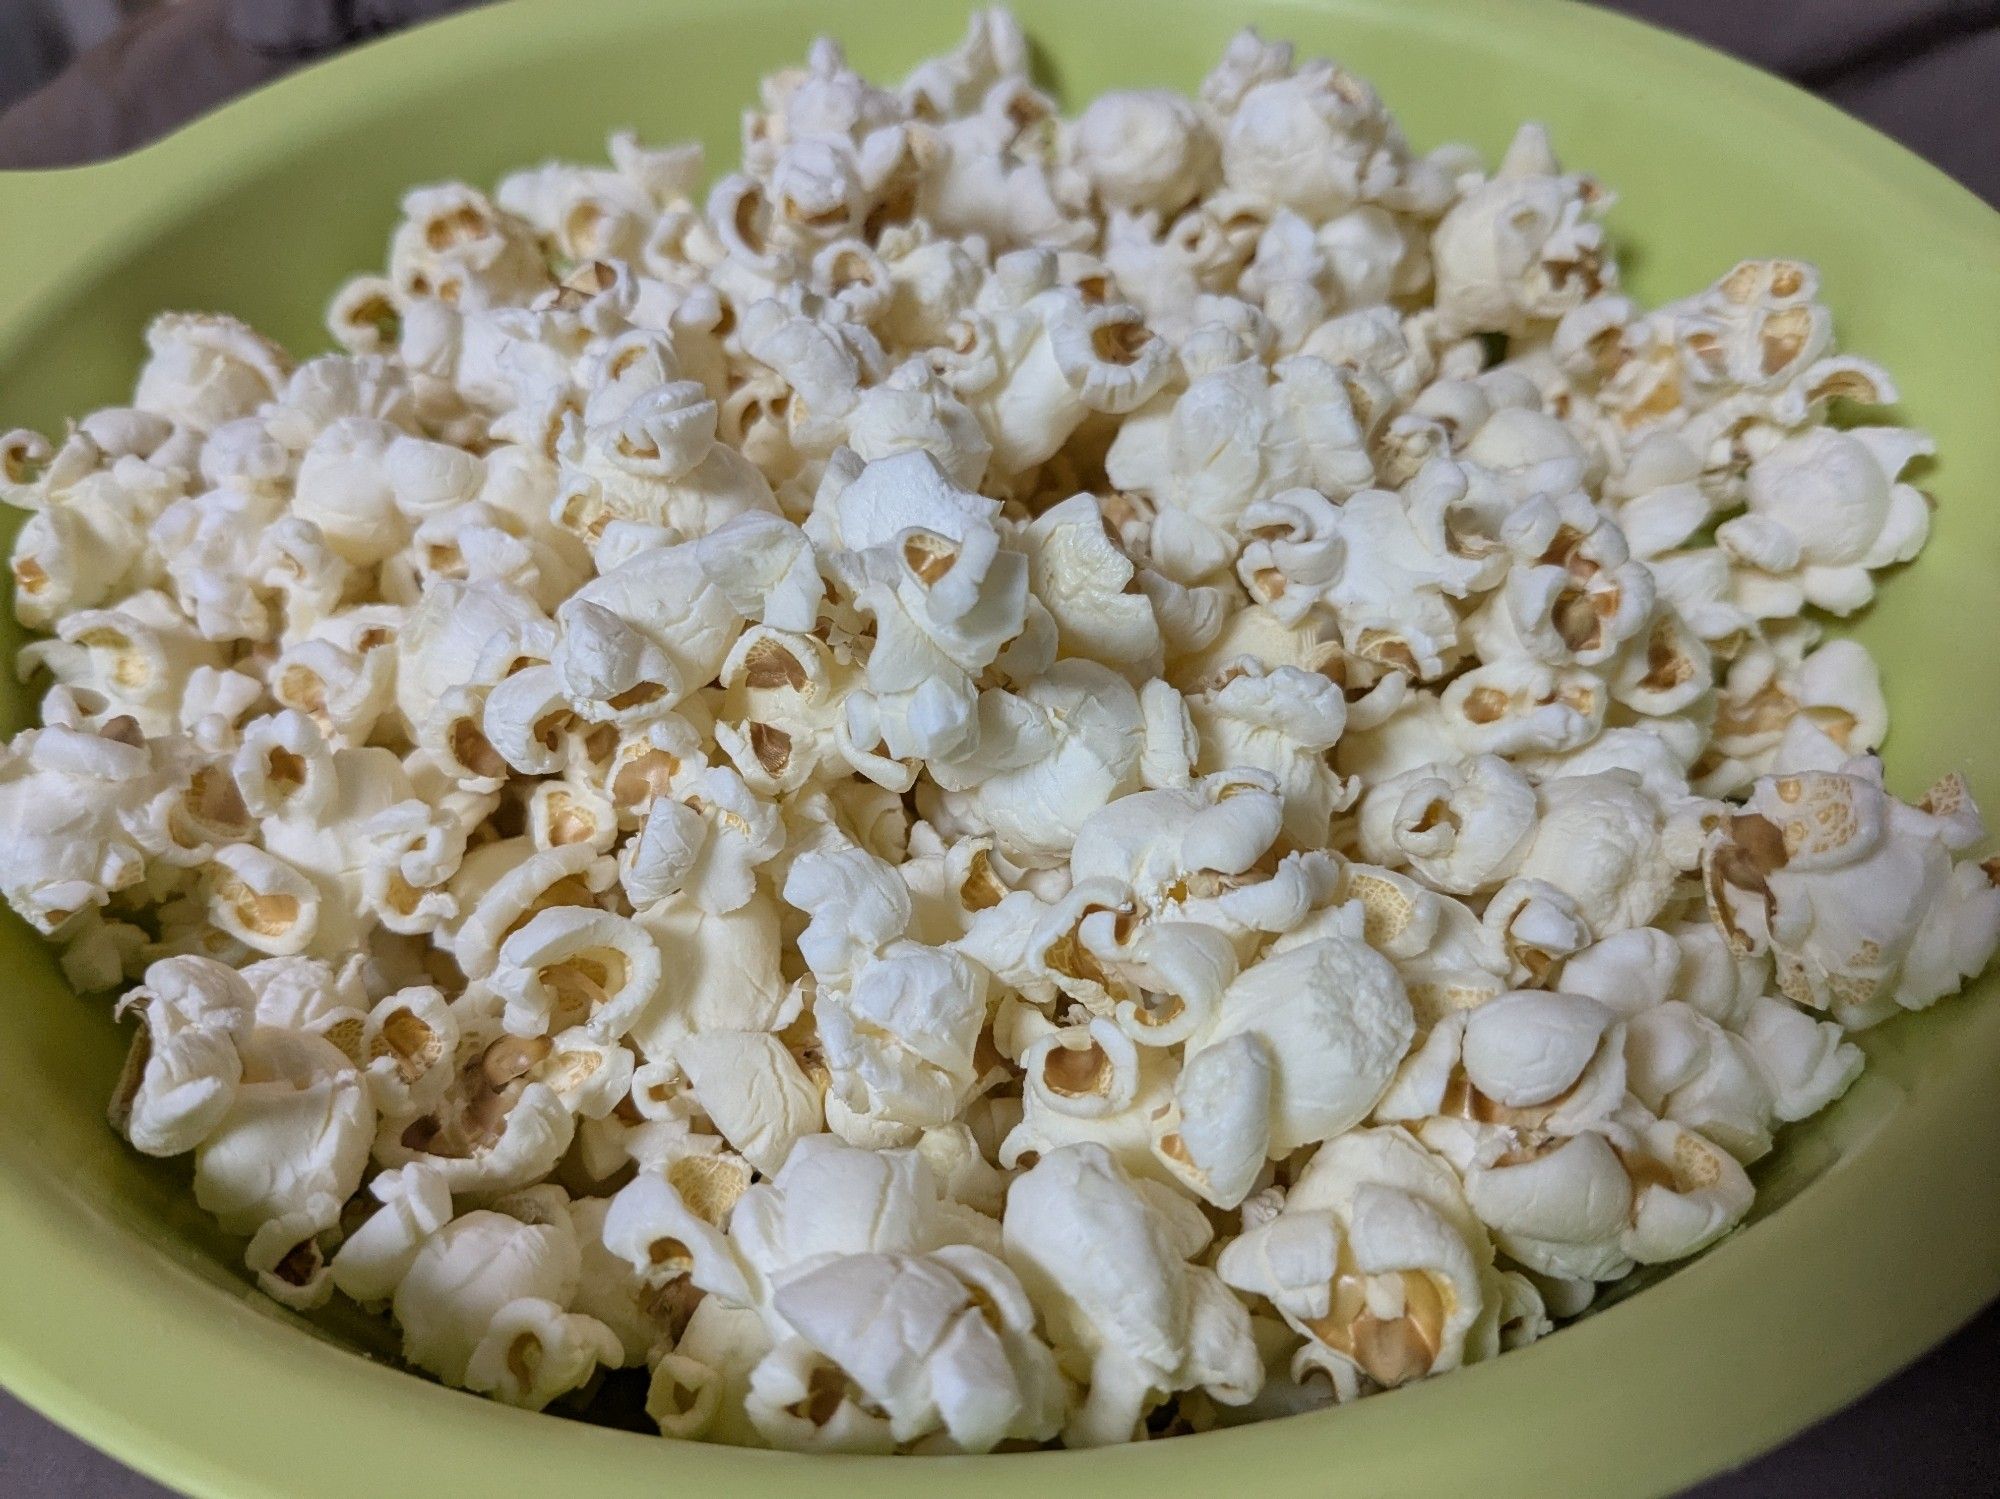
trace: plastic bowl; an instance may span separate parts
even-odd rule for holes
[[[55,1419],[165,1482],[208,1495],[489,1495],[500,1490],[654,1496],[667,1486],[727,1495],[1018,1496],[1071,1488],[1105,1498],[1189,1493],[1578,1495],[1660,1493],[1742,1460],[1845,1402],[1949,1332],[2000,1288],[2000,1006],[1975,993],[1868,1033],[1869,1071],[1838,1106],[1785,1138],[1760,1171],[1759,1220],[1684,1269],[1522,1352],[1346,1409],[1124,1450],[911,1461],[803,1457],[681,1444],[513,1411],[447,1390],[349,1350],[387,1354],[383,1329],[360,1318],[312,1325],[261,1299],[186,1194],[186,1169],[142,1160],[108,1130],[103,1112],[125,1043],[103,999],[77,1000],[42,946],[11,916],[0,933],[10,984],[0,1063],[0,1381]],[[1687,43],[1581,6],[1458,0],[1213,4],[1192,0],[1020,0],[1049,81],[1072,103],[1111,85],[1193,85],[1243,23],[1341,58],[1377,81],[1419,144],[1466,137],[1494,156],[1521,118],[1545,119],[1567,164],[1592,170],[1628,195],[1613,214],[1636,292],[1651,300],[1695,290],[1742,257],[1787,253],[1817,260],[1846,345],[1888,364],[1906,395],[1899,417],[1933,431],[1943,456],[1925,480],[1941,502],[1933,544],[1854,629],[1881,657],[1896,723],[1887,751],[1891,782],[1907,796],[1952,766],[2000,800],[2000,679],[1979,657],[1999,562],[2000,218],[1912,156],[1798,91]],[[81,170],[0,178],[0,420],[44,428],[127,394],[151,313],[186,306],[236,312],[303,352],[324,346],[320,310],[343,275],[379,264],[402,188],[449,175],[480,182],[549,154],[596,158],[607,129],[630,124],[652,139],[700,135],[719,164],[733,160],[738,113],[761,73],[796,60],[816,32],[837,32],[865,72],[890,77],[960,33],[960,5],[788,0],[523,0],[416,31],[293,77],[132,156]],[[6,729],[27,721],[29,694],[5,687]]]

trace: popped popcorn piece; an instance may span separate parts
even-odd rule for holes
[[[1493,177],[1458,199],[1439,222],[1431,246],[1441,331],[1450,337],[1472,332],[1524,334],[1538,323],[1546,326],[1615,283],[1616,265],[1606,255],[1602,227],[1595,221],[1609,200],[1590,178],[1561,172],[1545,131],[1533,124],[1522,126]]]
[[[905,1444],[942,1431],[949,1449],[981,1453],[1008,1439],[1039,1442],[1057,1434],[1067,1401],[1054,1356],[1035,1334],[1036,1309],[1005,1263],[970,1245],[948,1245],[924,1256],[861,1254],[841,1257],[787,1280],[775,1293],[773,1308],[824,1358],[886,1416],[891,1438]],[[764,1433],[783,1446],[789,1423],[772,1422]],[[825,1382],[817,1370],[805,1380],[808,1397]],[[753,1421],[778,1402],[764,1398],[751,1408]],[[813,1448],[838,1445],[816,1438]]]
[[[1318,1149],[1274,1216],[1253,1225],[1225,1248],[1216,1265],[1226,1284],[1269,1299],[1303,1343],[1292,1356],[1295,1369],[1323,1371],[1342,1400],[1358,1395],[1363,1380],[1384,1389],[1494,1353],[1502,1278],[1492,1269],[1493,1251],[1449,1167],[1401,1129],[1359,1130]]]
[[[1243,972],[1225,992],[1212,1023],[1189,1041],[1190,1059],[1238,1035],[1256,1036],[1267,1047],[1274,1067],[1268,1152],[1274,1157],[1344,1132],[1365,1117],[1389,1082],[1413,1035],[1412,1013],[1403,982],[1389,961],[1364,943],[1361,908],[1350,905],[1317,922],[1280,937],[1269,956]]]
[[[515,1211],[479,1209],[455,1218],[425,1239],[395,1288],[395,1316],[404,1333],[404,1357],[445,1379],[462,1384],[468,1366],[503,1312],[523,1300],[563,1306],[574,1293],[581,1259],[567,1213],[514,1198]]]
[[[1983,838],[1983,826],[1963,782],[1948,776],[1915,807],[1897,800],[1882,789],[1880,761],[1860,756],[1833,770],[1810,770],[1758,780],[1742,813],[1724,818],[1703,849],[1703,875],[1712,914],[1738,952],[1771,951],[1781,993],[1813,1009],[1829,1010],[1849,1029],[1872,1024],[1901,1009],[1921,1008],[1954,991],[1988,961],[2000,936],[2000,893],[1981,864],[1953,857]]]
[[[1241,1403],[1255,1394],[1262,1376],[1243,1305],[1230,1297],[1212,1270],[1188,1262],[1212,1237],[1208,1224],[1187,1199],[1131,1181],[1101,1147],[1084,1143],[1055,1150],[1018,1178],[1009,1194],[1003,1229],[1008,1260],[1039,1303],[1057,1356],[1074,1378],[1088,1382],[1088,1396],[1063,1430],[1072,1446],[1131,1440],[1151,1392],[1200,1388],[1224,1403]]]

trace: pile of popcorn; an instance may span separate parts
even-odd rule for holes
[[[1900,476],[1930,444],[1914,431],[1826,424],[1829,402],[1892,400],[1883,372],[1835,349],[1809,266],[1756,261],[1657,311],[1620,295],[1597,183],[1561,169],[1532,125],[1491,173],[1464,147],[1417,155],[1360,78],[1243,33],[1194,96],[1115,91],[1067,120],[1030,80],[1016,23],[997,11],[893,90],[865,83],[830,42],[764,84],[735,170],[699,197],[700,153],[612,139],[611,161],[412,191],[382,274],[343,288],[328,319],[345,352],[299,362],[226,315],[162,316],[130,406],[4,442],[5,500],[27,511],[11,564],[43,721],[0,749],[0,882],[83,991],[119,988],[137,1035],[111,1118],[141,1152],[193,1156],[193,1189],[278,1301],[387,1309],[414,1367],[519,1406],[585,1408],[606,1378],[639,1380],[662,1433],[792,1449],[939,1452],[1112,1443],[1289,1413],[1447,1371],[1537,1338],[1630,1270],[1691,1255],[1744,1219],[1773,1132],[1838,1098],[1863,1063],[1846,1033],[1953,992],[1995,949],[2000,903],[1965,786],[1949,777],[1913,807],[1887,795],[1875,757],[1887,720],[1874,662],[1807,612],[1850,613],[1926,539],[1929,502]]]

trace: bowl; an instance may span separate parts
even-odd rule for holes
[[[0,934],[11,983],[0,1064],[0,1383],[89,1440],[167,1483],[205,1496],[342,1495],[363,1484],[426,1497],[580,1489],[605,1499],[678,1487],[731,1494],[1018,1496],[1070,1487],[1108,1498],[1231,1491],[1250,1480],[1265,1494],[1637,1494],[1667,1491],[1746,1458],[1841,1405],[1945,1335],[1999,1289],[2000,1013],[1994,982],[1866,1034],[1870,1068],[1836,1108],[1781,1137],[1750,1224],[1701,1258],[1525,1350],[1348,1408],[1114,1451],[917,1460],[806,1457],[685,1444],[502,1408],[399,1371],[383,1327],[358,1316],[301,1319],[254,1294],[238,1253],[191,1204],[185,1166],[141,1159],[108,1129],[103,1112],[125,1045],[107,1002],[69,993],[49,952],[11,915]],[[1242,24],[1340,58],[1377,82],[1419,146],[1463,137],[1495,158],[1519,119],[1545,119],[1564,158],[1627,193],[1611,217],[1636,292],[1650,301],[1694,291],[1742,257],[1789,254],[1818,261],[1845,346],[1885,362],[1904,390],[1896,417],[1934,432],[1942,456],[1923,479],[1940,504],[1932,546],[1851,629],[1881,657],[1895,723],[1886,751],[1891,784],[1906,796],[1954,766],[2000,803],[2000,679],[1977,663],[2000,562],[1999,425],[2000,217],[1902,149],[1782,83],[1681,40],[1581,6],[1513,0],[1310,0],[1224,4],[1190,0],[1019,0],[1046,79],[1071,105],[1108,86],[1193,85]],[[734,160],[738,110],[763,72],[798,59],[818,31],[837,33],[865,73],[890,77],[960,34],[960,5],[790,0],[515,0],[369,46],[236,103],[133,155],[89,168],[0,178],[0,425],[44,428],[129,393],[148,316],[163,308],[214,308],[241,315],[301,352],[321,348],[324,299],[347,273],[379,265],[402,188],[449,175],[480,182],[550,154],[595,159],[608,129],[630,124],[652,139],[700,136],[717,165]],[[9,684],[0,705],[8,733],[30,720],[30,694]]]

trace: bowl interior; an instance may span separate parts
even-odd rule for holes
[[[1932,430],[1942,455],[1921,480],[1940,502],[1932,547],[1852,628],[1881,658],[1896,724],[1886,751],[1892,785],[1908,796],[1949,767],[2000,799],[1999,678],[1969,669],[2000,553],[2000,524],[1984,506],[2000,467],[1994,354],[1970,335],[1996,327],[1995,222],[1896,150],[1767,82],[1622,23],[1551,8],[1439,3],[1213,4],[1156,0],[1140,16],[1107,0],[1023,0],[1046,80],[1072,105],[1109,86],[1193,86],[1242,23],[1337,57],[1375,80],[1419,146],[1465,138],[1494,158],[1520,119],[1546,120],[1565,165],[1591,170],[1624,195],[1611,216],[1633,291],[1648,302],[1694,290],[1748,255],[1793,254],[1818,262],[1844,346],[1887,364],[1904,391],[1896,418]],[[449,176],[489,185],[503,170],[552,156],[598,159],[608,129],[630,125],[651,141],[699,136],[716,171],[734,162],[738,113],[762,73],[797,60],[819,30],[840,34],[863,72],[887,80],[958,37],[964,13],[955,5],[645,4],[618,0],[589,7],[526,3],[503,7],[380,46],[245,102],[146,153],[71,177],[58,236],[15,223],[0,265],[30,266],[40,290],[0,312],[0,424],[60,432],[63,419],[127,397],[154,311],[206,307],[240,315],[302,355],[327,347],[320,319],[327,296],[346,274],[379,267],[403,188]],[[12,990],[0,1045],[0,1196],[41,1196],[81,1232],[185,1305],[133,1339],[146,1357],[169,1356],[186,1308],[252,1340],[264,1318],[383,1355],[391,1351],[386,1327],[356,1314],[302,1320],[252,1295],[238,1253],[191,1204],[184,1167],[141,1159],[107,1129],[103,1110],[124,1049],[107,1000],[72,996],[46,949],[9,914],[0,930]],[[1761,1219],[1858,1155],[1950,1066],[1997,1055],[1990,1006],[1963,998],[1868,1033],[1871,1068],[1839,1106],[1786,1134],[1759,1174]],[[100,1437],[185,1481],[235,1493],[241,1478],[226,1462],[170,1451],[100,1406],[76,1414]],[[1719,1434],[1706,1455],[1627,1470],[1641,1490],[1741,1455],[1798,1418],[1772,1416],[1758,1429]],[[1498,1404],[1548,1398],[1525,1355],[1482,1373]],[[9,733],[31,720],[32,692],[0,687],[0,719]],[[1347,1416],[1286,1423],[1338,1447]],[[1824,1407],[1886,1367],[1827,1381]],[[1429,1390],[1374,1404],[1441,1413]],[[25,637],[8,616],[0,640],[9,653]],[[1690,1289],[1684,1314],[1701,1318],[1710,1304]]]

